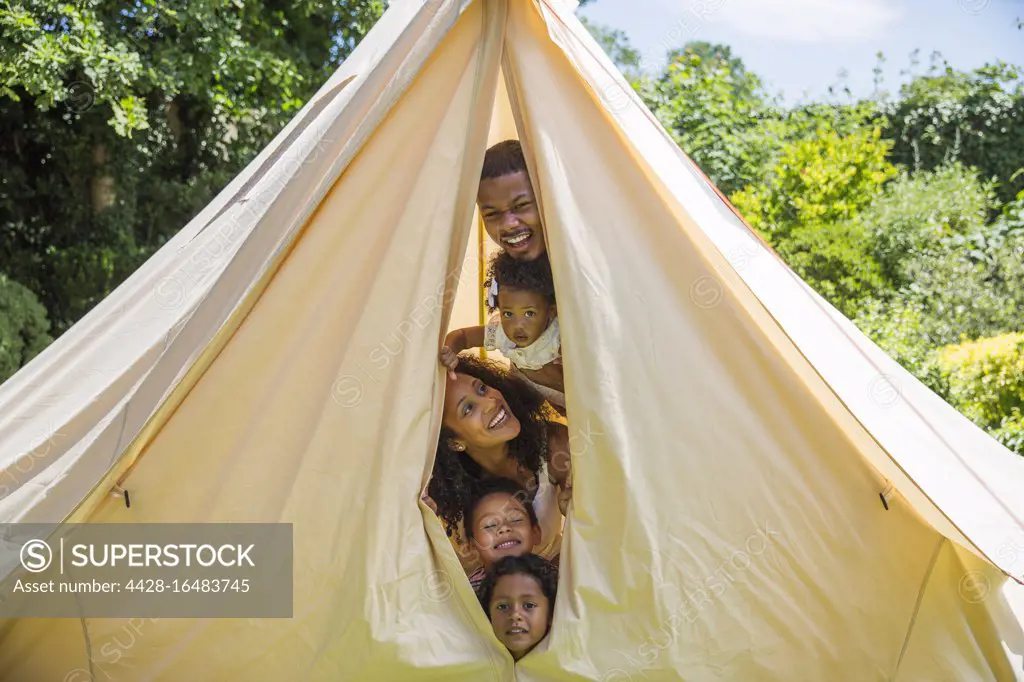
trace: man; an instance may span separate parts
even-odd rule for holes
[[[488,235],[515,260],[533,261],[546,253],[544,229],[539,209],[534,195],[521,145],[518,140],[506,140],[493,146],[486,151],[478,194],[478,205]]]

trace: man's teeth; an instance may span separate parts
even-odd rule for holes
[[[525,232],[518,235],[511,237],[505,239],[506,243],[513,245],[517,245],[528,239],[531,235],[531,232]]]

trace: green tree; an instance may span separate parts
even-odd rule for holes
[[[584,17],[580,17],[581,22],[629,81],[633,82],[641,78],[642,64],[642,58],[640,53],[633,48],[625,32],[595,23]]]
[[[885,113],[890,122],[886,135],[895,142],[891,160],[914,169],[933,169],[954,160],[978,168],[984,180],[994,179],[999,182],[998,197],[1003,202],[1011,200],[1024,186],[1024,175],[1013,175],[1024,166],[1024,92],[1022,88],[1020,67],[998,63],[967,72],[957,71],[946,65],[933,64],[929,74],[915,78],[903,87],[898,101],[887,106]]]
[[[49,325],[45,310],[30,290],[0,274],[0,384],[46,347],[52,340],[48,333]]]
[[[740,59],[733,56],[729,47],[705,42],[693,42],[671,53],[663,74],[637,85],[647,105],[678,144],[724,193],[729,194],[757,181],[779,151],[781,145],[782,113],[757,76],[747,70]]]
[[[325,2],[314,0],[225,3],[213,0],[141,0],[128,5],[108,0],[68,3],[51,0],[29,0],[0,7],[0,177],[0,257],[10,276],[36,292],[48,311],[56,333],[61,333],[114,288],[206,204],[262,148],[345,57],[383,11],[380,0]]]
[[[879,194],[884,183],[896,173],[896,169],[885,159],[890,143],[881,139],[879,129],[864,128],[845,136],[823,126],[813,136],[785,144],[780,157],[760,181],[733,195],[731,200],[751,226],[759,231],[798,275],[847,315],[853,315],[860,300],[873,295],[882,285],[879,268],[870,253],[871,245],[868,233],[855,217]]]
[[[943,240],[960,235],[976,233],[982,229],[995,202],[991,184],[982,182],[977,172],[958,163],[951,163],[929,172],[903,173],[886,187],[884,194],[876,198],[858,217],[870,236],[872,256],[880,265],[890,287],[895,290],[914,280],[907,270],[908,263],[933,259],[948,250]]]

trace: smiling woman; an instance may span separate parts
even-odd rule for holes
[[[428,494],[449,535],[454,535],[467,571],[479,565],[479,558],[466,542],[465,533],[461,530],[465,507],[486,480],[507,477],[527,490],[541,527],[542,544],[534,551],[547,559],[558,554],[563,519],[558,504],[558,487],[566,488],[569,474],[568,457],[568,434],[564,425],[550,420],[543,399],[500,365],[460,356],[454,377],[447,380],[441,430]]]

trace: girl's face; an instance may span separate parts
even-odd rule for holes
[[[466,449],[494,447],[512,440],[519,435],[521,427],[520,422],[512,412],[501,393],[485,384],[480,380],[465,374],[456,374],[456,380],[447,379],[442,424],[456,434],[455,440]]]
[[[521,556],[532,552],[541,539],[541,528],[533,524],[522,500],[506,492],[496,492],[481,499],[473,510],[471,522],[473,531],[472,541],[479,552],[484,568],[489,568],[500,559],[507,556]]]
[[[556,307],[548,302],[544,296],[535,292],[514,289],[499,286],[498,303],[502,327],[507,337],[513,341],[520,348],[527,347],[536,341],[547,328],[556,315]]]
[[[550,620],[551,606],[536,578],[527,574],[513,574],[500,577],[496,582],[489,606],[489,614],[493,630],[498,639],[507,647],[515,660],[519,660],[535,647],[547,633]]]

